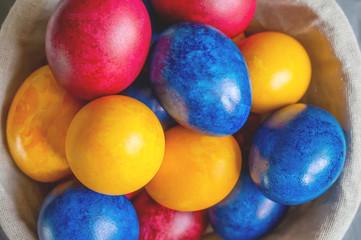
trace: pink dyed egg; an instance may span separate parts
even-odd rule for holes
[[[156,12],[165,19],[174,23],[191,21],[204,23],[217,28],[227,35],[228,37],[233,38],[243,32],[249,25],[254,15],[256,8],[256,0],[177,0],[150,0]]]
[[[106,95],[115,94],[121,91],[131,84],[140,72],[145,62],[151,42],[151,25],[146,8],[141,0],[94,0],[90,1],[78,0],[62,0],[57,6],[50,18],[47,29],[46,38],[46,54],[51,69],[57,81],[73,95],[79,98],[89,100]]]
[[[135,200],[133,204],[138,215],[140,232],[139,233],[139,240],[151,240],[155,239],[160,240],[199,240],[208,225],[208,217],[206,211],[186,212],[182,212],[169,209],[160,205],[150,198],[151,197],[143,190]]]

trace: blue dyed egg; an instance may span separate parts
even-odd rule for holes
[[[154,45],[154,49],[150,57],[150,79],[161,104],[174,120],[186,127],[203,134],[218,136],[230,135],[238,131],[244,124],[249,114],[251,106],[251,88],[248,70],[242,54],[234,43],[220,31],[206,24],[191,22],[173,25],[163,32]]]
[[[343,131],[336,119],[328,112],[320,108],[311,105],[299,104],[294,104],[279,110],[272,115],[261,126],[257,132],[253,141],[250,153],[249,163],[250,173],[253,180],[259,187],[265,196],[272,200],[285,205],[298,205],[313,200],[325,192],[336,180],[340,174],[344,164],[346,153],[346,143]]]
[[[287,209],[286,206],[276,203],[266,198],[252,181],[248,173],[242,171],[241,175],[236,185],[230,194],[222,201],[208,210],[209,215],[212,227],[219,236],[226,240],[231,240],[240,239],[245,240],[256,239],[265,234],[277,224],[282,218]]]
[[[122,92],[122,94],[136,99],[140,101],[149,107],[155,114],[158,118],[164,130],[166,130],[176,125],[176,123],[168,114],[160,104],[156,96],[151,87],[149,77],[149,73],[145,67],[138,77],[126,90]]]
[[[91,239],[95,240],[106,239],[122,239],[137,240],[139,233],[139,224],[135,210],[129,200],[124,196],[113,196],[103,195],[92,191],[86,188],[79,183],[69,182],[60,185],[47,195],[41,208],[38,220],[38,235],[40,240],[62,240],[66,239],[87,240]]]

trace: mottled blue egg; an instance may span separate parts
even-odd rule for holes
[[[279,110],[269,117],[260,127],[255,136],[250,150],[249,165],[250,173],[253,180],[258,186],[265,196],[272,200],[285,205],[298,205],[313,200],[325,192],[336,180],[340,174],[344,164],[346,153],[346,142],[343,130],[337,121],[331,114],[324,110],[315,106],[303,104],[294,104]]]
[[[169,24],[168,24],[162,19],[160,17],[154,10],[154,9],[151,4],[150,0],[142,0],[148,12],[148,14],[150,18],[152,30],[152,36],[151,45],[153,44],[155,40],[157,40],[161,33],[161,32],[165,30]]]
[[[173,25],[163,32],[154,45],[150,58],[150,79],[161,104],[174,120],[186,127],[203,134],[218,136],[230,135],[238,131],[244,124],[249,114],[251,106],[251,88],[248,70],[244,59],[238,48],[231,40],[218,30],[206,24],[190,22]]]
[[[219,236],[226,240],[235,240],[240,239],[245,240],[256,239],[265,234],[275,226],[282,218],[287,209],[286,206],[276,203],[266,198],[252,181],[248,172],[244,171],[243,170],[236,185],[230,194],[222,201],[209,209],[208,211],[212,227]]]
[[[149,72],[146,67],[145,67],[137,78],[126,90],[122,92],[122,94],[136,99],[140,101],[149,107],[155,114],[158,118],[164,130],[166,130],[176,125],[176,123],[168,114],[160,104],[156,96],[151,87],[149,76]]]
[[[88,189],[76,182],[68,182],[58,186],[51,192],[46,197],[41,208],[38,220],[38,235],[40,240],[55,240],[74,239],[79,240],[122,239],[137,240],[139,233],[139,225],[136,213],[130,201],[124,196],[111,196],[99,194]]]

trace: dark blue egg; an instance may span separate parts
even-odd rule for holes
[[[151,4],[150,0],[142,0],[148,12],[148,14],[150,18],[152,30],[152,36],[151,45],[153,44],[155,40],[157,40],[161,33],[163,31],[169,26],[154,10],[154,9]]]
[[[206,24],[191,22],[173,25],[163,32],[154,45],[150,58],[150,79],[161,104],[174,120],[186,127],[203,134],[218,136],[230,135],[238,131],[244,124],[249,114],[251,106],[251,88],[248,70],[244,59],[238,48],[231,40],[218,30]]]
[[[41,208],[38,220],[38,235],[40,240],[57,240],[74,239],[79,240],[122,239],[137,240],[139,233],[139,225],[136,213],[130,201],[124,196],[113,196],[103,195],[92,191],[86,188],[79,183],[69,182],[58,186],[51,192],[46,197]]]
[[[235,240],[240,239],[245,240],[256,239],[262,236],[272,229],[282,218],[287,209],[286,206],[276,203],[266,198],[252,181],[248,173],[243,170],[235,187],[229,195],[222,201],[208,210],[209,215],[212,227],[219,236],[226,240]]]
[[[155,114],[158,118],[164,130],[166,130],[176,125],[176,123],[168,114],[160,104],[156,96],[151,87],[148,70],[145,67],[137,78],[126,90],[122,92],[122,94],[136,99],[140,101],[149,107]]]
[[[344,164],[346,153],[346,140],[342,129],[338,122],[331,114],[324,110],[315,106],[302,104],[294,104],[279,110],[272,115],[261,125],[254,138],[250,152],[249,165],[250,173],[253,180],[259,187],[265,196],[279,203],[287,205],[298,205],[313,200],[325,192],[336,180],[340,174]]]

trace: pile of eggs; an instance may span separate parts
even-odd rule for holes
[[[201,239],[210,221],[215,232],[224,239],[257,239],[275,227],[282,218],[290,205],[302,204],[318,197],[331,187],[341,173],[346,154],[346,142],[343,130],[335,118],[328,112],[318,107],[297,102],[303,97],[311,81],[311,63],[306,51],[298,41],[284,33],[264,32],[245,37],[243,33],[252,20],[256,7],[256,0],[172,0],[88,0],[61,0],[51,15],[47,28],[45,45],[48,64],[32,73],[17,91],[10,108],[7,121],[7,139],[10,152],[16,164],[28,177],[41,182],[62,182],[44,200],[38,216],[38,235],[40,240],[55,239],[147,239],[152,240]]]

